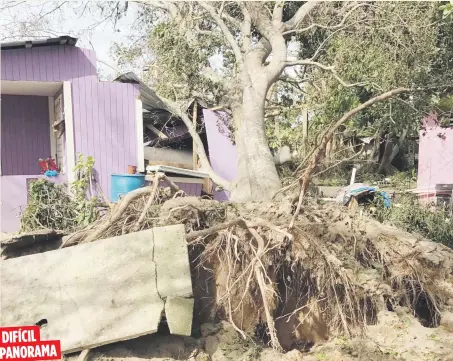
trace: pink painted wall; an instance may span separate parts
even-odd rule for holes
[[[417,187],[420,191],[432,189],[438,184],[446,184],[453,183],[453,128],[442,128],[437,125],[435,114],[425,118],[423,122],[423,126],[420,132],[419,149],[418,179]]]
[[[225,124],[218,117],[214,111],[208,110],[203,110],[203,113],[205,125],[208,144],[210,162],[213,169],[218,175],[229,181],[233,181],[235,179],[237,172],[237,152],[236,147],[229,138],[229,130]],[[215,200],[222,201],[229,200],[230,196],[228,191],[214,191],[213,196]]]

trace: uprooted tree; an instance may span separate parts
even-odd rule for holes
[[[289,79],[306,91],[316,89],[326,77],[330,88],[338,89],[337,93],[350,93],[349,89],[358,87],[362,90],[348,97],[352,100],[343,108],[345,112],[376,96],[401,86],[405,88],[391,94],[396,95],[416,86],[410,75],[402,78],[397,75],[388,81],[375,85],[380,74],[367,77],[357,73],[361,70],[348,71],[347,62],[339,56],[335,57],[335,47],[331,43],[339,34],[343,44],[357,32],[384,22],[390,29],[398,26],[400,38],[392,37],[391,50],[397,52],[399,47],[415,49],[414,36],[418,37],[420,26],[428,26],[431,19],[421,20],[428,10],[432,13],[439,12],[437,4],[412,5],[412,11],[392,17],[381,15],[392,13],[391,4],[346,2],[342,3],[311,2],[200,2],[142,1],[141,24],[145,32],[143,40],[130,48],[117,48],[120,61],[128,62],[142,52],[140,48],[152,48],[154,56],[150,61],[149,79],[164,98],[170,109],[184,120],[197,144],[197,151],[205,168],[210,170],[211,177],[218,185],[231,191],[233,201],[268,200],[280,189],[281,183],[271,153],[265,129],[265,119],[271,93],[279,88],[273,85]],[[194,98],[206,106],[219,108],[228,114],[238,152],[238,176],[231,184],[213,172],[190,120],[178,103]],[[436,32],[430,32],[422,39],[426,45],[423,49],[433,50],[436,40]],[[431,52],[416,62],[417,68],[411,73],[419,75],[421,67],[429,67]],[[406,58],[417,56],[416,50],[404,52]],[[337,112],[337,119],[327,119],[327,127],[342,116]],[[216,56],[221,64],[214,64],[211,57]],[[339,58],[342,62],[339,70],[335,65]],[[407,107],[414,107],[406,96]],[[369,75],[372,64],[366,70],[365,75]],[[411,68],[408,60],[404,66]],[[325,143],[319,138],[318,145]],[[396,84],[399,77],[402,84]]]
[[[309,180],[323,159],[327,145],[341,126],[382,102],[409,91],[414,86],[409,82],[395,83],[393,78],[391,84],[343,105],[321,128],[317,144],[301,163],[293,184],[302,186],[296,213],[288,200],[239,204],[187,197],[164,174],[156,174],[152,185],[130,192],[116,205],[107,205],[100,218],[85,227],[83,222],[56,224],[70,233],[59,247],[65,247],[169,224],[185,224],[193,270],[208,270],[209,277],[204,278],[194,271],[193,275],[203,283],[203,287],[194,287],[214,294],[198,293],[197,304],[209,297],[215,312],[228,321],[245,337],[250,337],[259,325],[265,324],[272,347],[290,349],[302,341],[312,343],[338,333],[352,336],[369,324],[376,323],[380,311],[403,307],[418,317],[425,326],[436,327],[453,299],[452,274],[453,254],[450,249],[365,218],[351,215],[336,207],[322,206],[308,202],[304,213],[299,212]],[[232,191],[235,200],[263,200],[271,198],[281,186],[269,149],[265,132],[266,105],[272,85],[294,76],[285,70],[292,69],[297,82],[303,83],[304,73],[314,79],[309,85],[316,90],[322,76],[328,75],[340,94],[359,80],[352,76],[340,78],[323,49],[335,32],[345,30],[353,22],[367,21],[376,3],[357,4],[339,3],[193,3],[147,2],[141,15],[144,21],[152,21],[151,37],[144,36],[156,53],[156,61],[150,69],[156,69],[157,89],[166,99],[168,107],[185,121],[196,142],[201,160],[208,166],[201,142],[180,102],[194,97],[208,106],[220,104],[233,120],[234,139],[240,150],[240,178],[232,185],[211,172],[214,181]],[[53,212],[61,213],[62,207],[55,207],[50,196],[47,204],[37,197],[36,202],[44,211],[44,219],[54,221]],[[293,58],[289,58],[290,38],[293,34],[302,47]],[[218,51],[224,65],[217,70],[210,67],[208,58]],[[32,227],[43,227],[42,217],[36,217],[36,209],[29,208]],[[164,181],[171,188],[158,188],[159,181]],[[156,8],[163,10],[162,16],[154,17]],[[310,43],[317,33],[319,42]],[[401,99],[412,106],[410,98]],[[70,217],[78,216],[70,209]],[[214,287],[205,287],[210,280]]]

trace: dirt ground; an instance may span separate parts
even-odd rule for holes
[[[302,352],[295,350],[282,354],[251,341],[244,341],[228,322],[217,324],[202,324],[201,329],[201,338],[172,336],[164,332],[98,348],[90,352],[89,361],[198,361],[348,361],[389,361],[393,360],[418,361],[453,361],[453,314],[445,314],[441,326],[436,328],[429,328],[422,326],[416,318],[401,309],[395,312],[385,311],[378,314],[378,323],[367,328],[366,335],[352,339],[342,338],[335,338],[323,344],[317,345],[307,352]],[[70,355],[66,360],[73,361],[77,360],[77,355]]]

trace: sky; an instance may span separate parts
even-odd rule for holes
[[[105,21],[99,24],[102,18],[99,12],[94,11],[96,4],[92,3],[93,8],[85,8],[84,3],[76,1],[68,1],[61,7],[56,9],[61,2],[51,1],[9,1],[1,0],[0,5],[0,38],[2,42],[35,38],[44,38],[65,35],[73,36],[79,38],[77,46],[95,50],[98,58],[98,68],[101,78],[105,80],[114,78],[118,71],[115,58],[111,53],[111,48],[115,42],[129,43],[136,34],[133,28],[138,8],[136,4],[130,3],[126,16],[120,19],[114,28],[112,21]]]
[[[112,80],[121,73],[134,70],[139,75],[143,69],[129,68],[118,68],[116,60],[111,50],[115,42],[130,44],[139,34],[134,27],[139,8],[136,3],[130,2],[126,14],[116,24],[102,16],[97,5],[103,5],[107,1],[90,1],[89,7],[85,6],[88,2],[72,0],[68,1],[36,0],[0,0],[0,41],[28,40],[35,38],[44,38],[68,35],[78,38],[77,46],[95,50],[98,60],[98,75],[101,80]],[[217,71],[222,67],[222,56],[218,54],[210,59],[211,66]],[[293,59],[298,50],[298,43],[290,44],[288,48],[289,52],[289,60]],[[287,75],[292,75],[292,70],[286,70]]]

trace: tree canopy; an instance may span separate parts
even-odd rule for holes
[[[378,142],[384,132],[388,138],[403,141],[407,134],[415,134],[424,115],[436,109],[445,108],[451,86],[452,32],[451,3],[425,2],[262,2],[258,3],[234,2],[193,2],[181,3],[146,1],[142,6],[139,25],[144,33],[141,41],[128,48],[119,47],[117,52],[120,62],[127,64],[150,48],[147,77],[161,95],[171,100],[196,99],[206,106],[222,108],[234,118],[235,109],[242,107],[242,120],[231,122],[231,128],[235,133],[244,121],[245,107],[250,108],[253,102],[264,102],[258,116],[266,129],[266,143],[272,147],[289,145],[294,149],[301,144],[301,125],[299,120],[303,108],[308,109],[311,115],[311,128],[317,137],[323,129],[348,111],[382,93],[398,87],[404,87],[411,90],[411,94],[375,104],[359,113],[347,121],[343,128],[361,135],[375,137]],[[264,93],[264,98],[245,97],[249,87]],[[262,77],[268,77],[262,85],[258,85]]]

